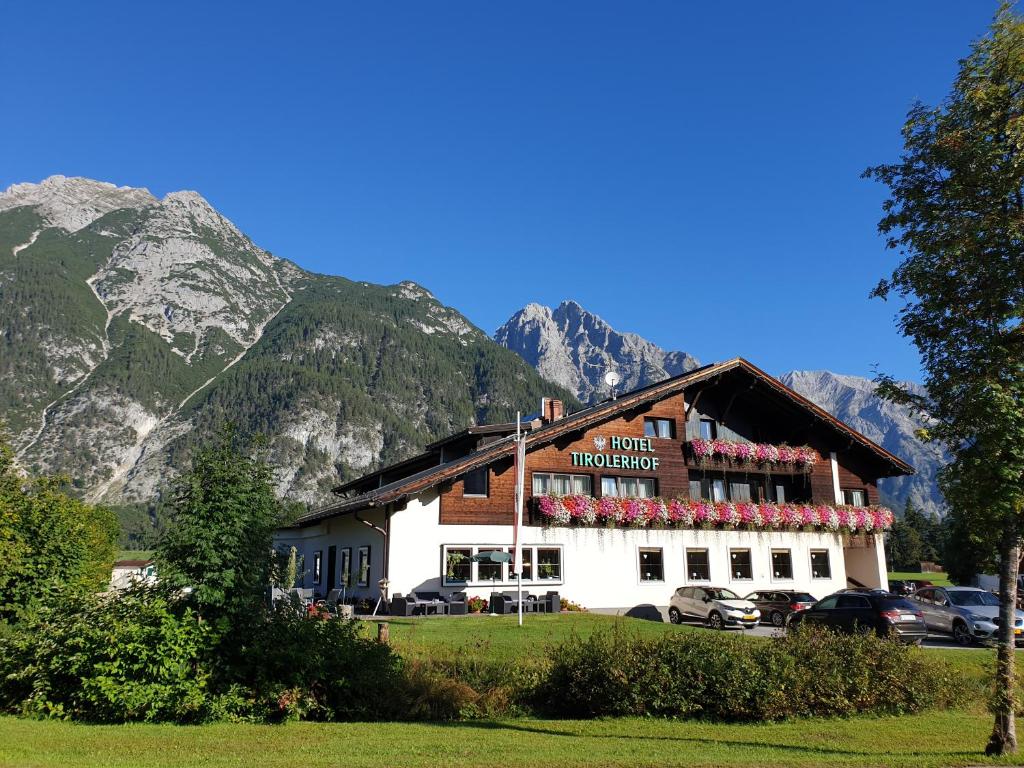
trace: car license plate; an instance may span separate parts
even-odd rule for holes
[[[744,621],[752,621],[756,618],[752,615],[744,615],[743,618]]]
[[[1018,628],[1014,630],[1014,634],[1017,635],[1021,635],[1023,630]]]
[[[905,622],[910,621],[916,621],[918,617],[914,614],[901,614],[900,620]]]

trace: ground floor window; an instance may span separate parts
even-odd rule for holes
[[[449,582],[466,582],[471,579],[472,563],[470,559],[473,553],[472,548],[448,548],[445,558],[446,568],[446,580]]]
[[[313,562],[313,583],[316,585],[320,585],[322,581],[322,551],[319,550],[314,553]]]
[[[652,498],[656,496],[656,481],[652,478],[610,477],[605,475],[601,478],[602,488],[602,496],[629,498]]]
[[[343,547],[340,551],[339,582],[345,589],[352,587],[351,572],[351,547]]]
[[[561,548],[545,548],[537,547],[537,575],[540,580],[562,580]]]
[[[661,548],[641,548],[639,551],[639,567],[640,581],[645,582],[660,582],[664,581],[664,574],[663,551]]]
[[[697,581],[710,581],[710,575],[709,558],[707,549],[687,549],[685,554],[686,556],[686,569],[689,580]]]
[[[791,580],[793,576],[791,551],[787,549],[783,550],[773,550],[771,553],[772,572],[774,580]]]
[[[507,584],[516,582],[513,563],[474,562],[471,558],[480,553],[495,551],[513,553],[512,548],[493,545],[445,545],[442,549],[442,581],[444,585],[462,587],[469,585]],[[522,582],[560,581],[562,577],[562,548],[558,546],[539,547],[534,545],[523,545],[522,550]]]
[[[831,578],[831,571],[829,554],[829,550],[811,550],[810,555],[812,578],[823,579],[827,579]]]
[[[359,547],[358,552],[358,571],[357,586],[365,587],[369,586],[370,554],[371,550],[369,545]]]
[[[751,553],[749,549],[730,549],[731,578],[735,580],[752,580],[752,566]]]

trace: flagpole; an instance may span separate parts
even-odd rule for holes
[[[514,567],[517,580],[518,625],[522,627],[523,621],[522,588],[522,566],[521,562],[522,548],[520,537],[520,530],[522,523],[522,515],[524,488],[524,472],[525,456],[523,436],[521,432],[521,413],[517,411],[516,422],[515,485],[515,510],[513,528],[513,549]]]

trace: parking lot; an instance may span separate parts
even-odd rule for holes
[[[985,649],[992,646],[977,644],[965,647],[959,645],[949,636],[934,634],[930,634],[921,647],[951,649],[968,651]],[[781,631],[765,623],[751,630],[735,629],[723,630],[728,632],[760,637],[770,637]],[[708,631],[715,631],[708,628],[700,621],[683,621],[687,626],[703,627]],[[668,622],[667,607],[659,607],[658,611],[662,621]],[[652,612],[650,620],[656,620]]]

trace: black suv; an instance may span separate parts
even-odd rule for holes
[[[813,596],[805,592],[786,590],[760,590],[747,595],[745,599],[754,603],[761,612],[761,621],[767,621],[777,627],[783,627],[789,614],[793,612],[804,610],[812,606],[816,601]]]
[[[842,632],[874,632],[882,637],[893,637],[904,643],[920,644],[927,636],[927,630],[921,610],[908,600],[897,595],[878,591],[857,591],[849,590],[828,596],[807,609],[789,614],[787,627],[797,627],[803,624],[817,624]]]

